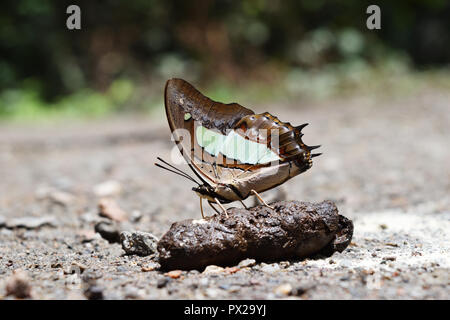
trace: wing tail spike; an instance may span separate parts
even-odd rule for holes
[[[305,123],[296,127],[294,127],[300,131],[305,127],[308,125],[309,125],[309,123]]]
[[[315,154],[311,154],[312,159],[314,157],[316,157],[322,155],[322,153],[313,153]]]
[[[320,145],[317,145],[313,146],[308,146],[308,150],[311,151],[316,149],[322,146]]]

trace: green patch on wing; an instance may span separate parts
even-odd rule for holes
[[[228,158],[237,160],[242,163],[251,164],[262,164],[280,160],[278,155],[264,145],[253,141],[247,140],[238,134],[233,130],[229,132],[227,136],[223,135],[219,132],[208,129],[202,126],[198,126],[196,130],[196,138],[199,145],[204,148],[205,151],[216,157],[221,153]]]

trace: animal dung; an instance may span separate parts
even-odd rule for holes
[[[325,201],[318,203],[311,203],[295,201],[278,201],[270,204],[274,209],[263,206],[254,207],[247,210],[242,208],[231,208],[227,210],[228,218],[223,213],[197,220],[190,219],[174,223],[169,230],[159,241],[157,247],[161,268],[167,270],[181,269],[185,270],[196,269],[200,270],[209,265],[228,266],[238,265],[239,261],[249,258],[259,261],[272,261],[310,257],[317,255],[331,256],[336,251],[341,252],[349,245],[353,234],[353,225],[352,221],[339,214],[336,205],[330,201]]]

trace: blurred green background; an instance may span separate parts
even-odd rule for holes
[[[450,53],[450,1],[442,0],[389,1],[331,0],[298,1],[294,0],[215,1],[111,0],[97,1],[3,0],[0,15],[0,119],[4,121],[48,119],[71,117],[96,117],[123,112],[149,112],[162,105],[162,94],[165,81],[172,77],[181,77],[202,88],[213,98],[225,102],[239,101],[243,96],[248,101],[292,101],[330,98],[345,94],[399,93],[405,94],[422,86],[443,86],[450,89],[449,71]],[[81,7],[81,30],[67,30],[66,25],[66,9],[71,3]],[[381,30],[366,29],[367,6],[376,3],[381,9]]]

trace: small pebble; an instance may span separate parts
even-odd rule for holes
[[[232,274],[238,272],[240,269],[237,267],[226,267],[224,271],[227,273]]]
[[[396,257],[394,256],[386,256],[388,257],[383,257],[383,260],[390,261],[395,261],[396,259]]]
[[[254,266],[256,264],[256,260],[252,259],[244,259],[246,260],[242,260],[238,265],[239,268],[250,267]]]
[[[218,274],[224,272],[225,269],[222,267],[221,267],[214,265],[208,265],[203,272],[203,274]]]
[[[27,273],[20,269],[14,270],[12,275],[8,278],[6,286],[6,295],[9,296],[11,295],[17,298],[23,299],[31,297],[31,289],[30,280]]]
[[[102,238],[106,239],[108,242],[113,243],[120,243],[120,232],[117,225],[112,222],[108,221],[100,221],[102,222],[98,222],[95,226],[95,231],[99,233],[100,234]]]
[[[77,231],[77,235],[81,238],[81,242],[84,243],[92,241],[97,237],[97,233],[95,231],[88,229],[90,230],[83,230]]]
[[[89,300],[102,300],[104,297],[103,292],[103,288],[95,284],[91,284],[93,285],[89,285],[87,289],[84,292],[85,297]]]
[[[293,288],[291,292],[291,295],[297,296],[301,296],[307,292],[308,290],[307,288],[301,287],[295,287],[297,288]]]
[[[167,276],[173,279],[177,279],[180,278],[181,274],[182,274],[182,270],[173,270],[165,274]]]
[[[122,210],[116,202],[117,201],[115,201],[111,199],[105,198],[99,201],[98,205],[99,211],[99,215],[110,219],[119,222],[128,220],[128,216],[126,212]]]
[[[159,264],[154,262],[151,262],[146,265],[141,267],[141,271],[144,272],[148,272],[153,271],[159,268],[160,266]]]
[[[263,272],[270,273],[272,273],[280,270],[280,268],[278,264],[263,264],[260,270]]]
[[[66,206],[74,202],[75,198],[72,194],[64,191],[56,190],[53,188],[45,187],[41,187],[36,190],[35,195],[38,200],[48,199],[54,203],[59,205]]]
[[[152,234],[144,232],[138,231],[131,232],[123,231],[120,235],[120,239],[122,246],[123,250],[129,255],[133,255],[146,256],[153,254],[157,252],[157,248],[158,238]]]
[[[169,283],[170,279],[166,277],[162,278],[157,281],[157,288],[162,288],[164,287]]]
[[[62,205],[63,206],[67,206],[73,202],[74,202],[75,198],[72,194],[66,192],[60,191],[54,191],[49,194],[48,198],[56,204]]]
[[[138,211],[139,210],[135,210],[131,212],[130,220],[134,223],[138,222],[142,219],[143,215],[142,212]]]
[[[286,283],[281,285],[276,288],[275,288],[274,292],[277,294],[282,295],[290,295],[292,292],[292,286],[290,284]]]
[[[120,183],[116,181],[112,180],[110,180],[102,183],[98,184],[93,187],[93,191],[96,196],[101,197],[106,197],[118,195],[122,191],[122,187]]]
[[[151,266],[150,267],[144,266],[142,268],[141,266],[141,271],[143,272],[147,272],[154,271],[155,269],[155,267]]]
[[[386,246],[399,247],[398,244],[394,243],[385,243]]]

